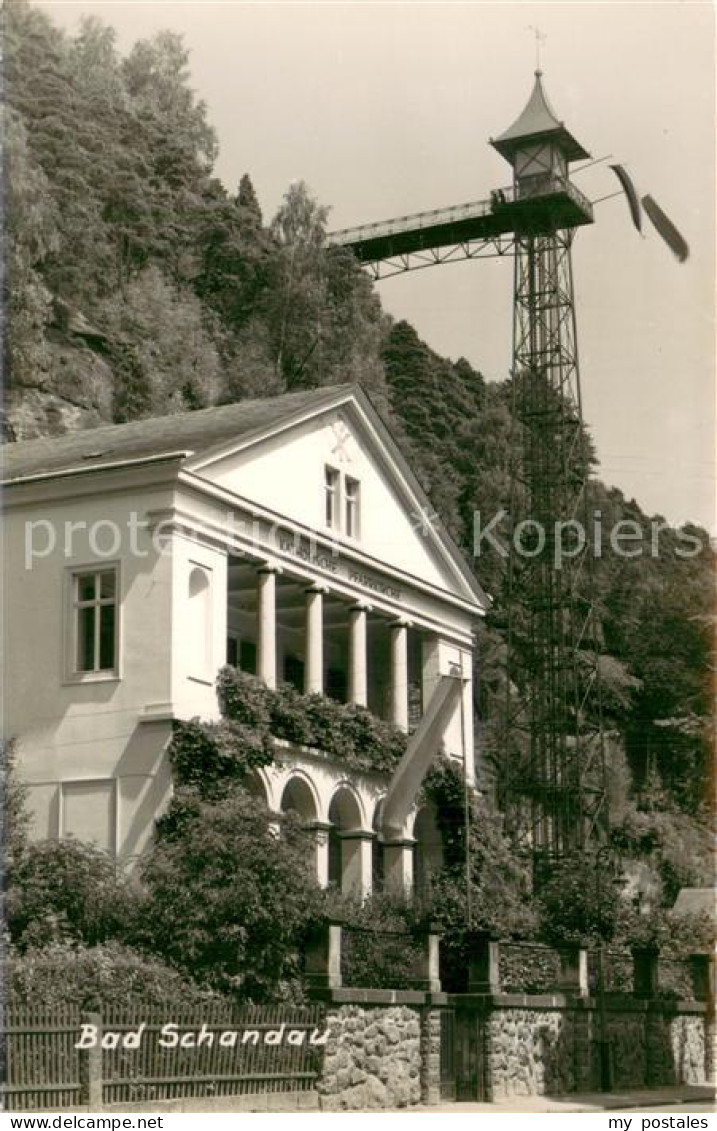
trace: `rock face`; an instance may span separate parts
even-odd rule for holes
[[[112,371],[106,360],[79,340],[73,341],[62,339],[59,334],[48,341],[48,370],[36,374],[34,385],[10,385],[6,398],[5,411],[7,439],[26,440],[47,436],[58,436],[68,432],[93,427],[112,422],[114,381]]]
[[[331,1032],[325,1051],[323,1072],[318,1085],[323,1110],[364,1110],[368,1108],[403,1108],[420,1103],[421,1096],[421,1031],[419,1010],[405,1006],[371,1008],[360,1005],[346,1005],[329,1010],[326,1023]]]

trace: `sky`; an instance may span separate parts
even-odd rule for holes
[[[710,0],[672,2],[456,3],[313,2],[289,2],[45,0],[40,5],[66,30],[75,31],[83,15],[96,14],[116,29],[120,50],[164,27],[181,32],[191,53],[192,82],[219,136],[218,174],[230,190],[249,171],[266,218],[272,217],[291,180],[304,180],[321,203],[331,206],[330,227],[340,228],[488,197],[490,189],[510,183],[510,169],[487,142],[510,125],[529,97],[535,65],[538,27],[545,90],[557,114],[594,158],[608,157],[627,166],[641,195],[651,194],[684,234],[692,254],[681,265],[645,220],[644,238],[633,229],[624,197],[596,204],[596,223],[577,232],[573,255],[584,414],[598,447],[601,478],[675,524],[690,521],[715,529],[715,199],[715,12]],[[384,308],[397,318],[407,318],[431,347],[454,360],[464,355],[490,379],[506,378],[511,363],[512,263],[483,259],[442,266],[390,278],[378,284]],[[618,185],[605,160],[575,176],[576,183],[593,201],[615,192]]]

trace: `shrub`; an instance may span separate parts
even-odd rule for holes
[[[315,919],[324,897],[313,876],[313,838],[290,815],[282,819],[280,836],[271,828],[266,811],[257,808],[255,799],[238,785],[221,798],[209,803],[197,790],[182,788],[176,793],[165,816],[158,822],[156,844],[142,871],[149,892],[142,922],[144,944],[173,965],[210,987],[252,1001],[286,998],[286,990],[299,984],[301,942],[308,923]]]
[[[270,693],[270,723],[271,733],[278,737],[299,745],[316,745],[315,735],[306,708],[306,697],[301,695],[294,687],[288,684],[281,684],[275,693]]]
[[[266,730],[270,721],[270,696],[264,684],[256,677],[235,667],[224,667],[219,673],[217,680],[217,690],[221,714],[252,729]]]
[[[162,962],[116,942],[89,947],[77,947],[64,943],[52,943],[41,948],[32,946],[23,952],[11,951],[7,958],[6,983],[12,1004],[36,1007],[74,1006],[82,1010],[101,1010],[114,1006],[137,1006],[148,1012],[155,1006],[178,1009],[205,1001],[212,995]]]
[[[175,722],[169,752],[177,784],[196,787],[207,797],[215,790],[218,782],[246,780],[252,769],[271,763],[273,757],[269,733],[254,730],[242,722],[229,719],[218,724],[204,723],[195,718],[188,722]]]
[[[50,941],[76,942],[92,946],[112,938],[123,939],[131,935],[142,898],[133,882],[116,873],[115,859],[97,847],[69,838],[63,840],[37,842],[28,846],[14,866],[11,887],[7,895],[7,920],[11,939],[19,949],[43,945]]]

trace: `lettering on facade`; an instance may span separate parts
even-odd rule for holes
[[[293,535],[285,535],[280,533],[278,537],[278,546],[282,552],[337,576],[345,576],[348,581],[397,601],[401,600],[401,591],[393,585],[379,577],[349,565],[335,552],[322,550],[309,540],[299,538]]]

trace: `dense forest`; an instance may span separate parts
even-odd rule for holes
[[[406,322],[394,322],[382,309],[378,293],[350,254],[324,249],[327,212],[302,182],[291,184],[275,217],[264,218],[248,173],[229,191],[212,173],[218,145],[204,108],[189,87],[188,54],[179,36],[165,31],[119,55],[112,29],[90,18],[72,38],[23,0],[13,0],[6,10],[6,308],[4,433],[8,442],[315,386],[360,381],[388,422],[454,537],[472,558],[474,511],[492,514],[508,503],[511,417],[508,381],[488,381],[465,360],[439,358]],[[609,743],[612,818],[625,852],[649,867],[667,903],[681,886],[708,882],[706,829],[708,809],[712,553],[704,530],[663,531],[658,556],[618,557],[608,550],[596,563]],[[484,555],[474,563],[480,581],[495,598],[495,611],[481,632],[480,729],[488,744],[495,725],[504,641],[500,599],[505,565],[499,555]],[[606,525],[628,518],[648,532],[652,518],[615,488],[596,482],[593,501]],[[678,553],[685,532],[699,538],[703,549],[688,558]]]

